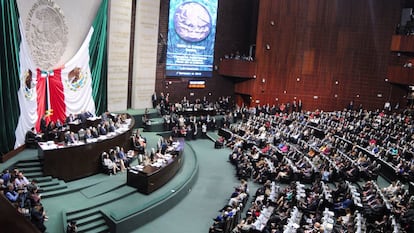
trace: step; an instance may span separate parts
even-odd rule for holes
[[[78,209],[70,210],[66,212],[67,219],[77,219],[94,214],[94,212],[99,211],[96,209],[102,206],[107,204],[125,197],[133,193],[136,193],[137,191],[136,189],[125,185],[124,187],[119,188],[116,192],[112,192],[106,193],[94,198],[94,203],[88,206],[84,206],[82,209]]]
[[[38,167],[29,167],[21,168],[19,167],[18,169],[23,172],[24,175],[26,176],[27,173],[39,172],[43,172],[42,171],[43,168],[40,166],[36,166]]]
[[[39,184],[44,182],[48,182],[54,179],[55,178],[53,178],[50,176],[44,176],[40,177],[37,177],[36,179]]]
[[[39,171],[37,172],[30,172],[23,174],[30,180],[34,178],[36,178],[37,181],[39,177],[43,177],[43,172]]]
[[[110,233],[110,230],[108,226],[106,225],[101,225],[103,226],[99,226],[93,229],[91,229],[87,231],[84,232],[86,233]],[[79,233],[81,232],[79,231],[78,231]]]
[[[67,212],[66,214],[68,221],[74,220],[77,221],[86,217],[93,216],[97,214],[101,214],[101,213],[98,209],[94,208],[90,208],[92,209],[83,210],[83,211],[81,210],[73,212]]]
[[[43,163],[41,161],[37,161],[23,162],[19,161],[15,166],[16,167],[20,170],[26,170],[23,168],[35,167],[39,167],[43,166]]]
[[[43,182],[39,182],[38,180],[38,186],[41,188],[47,187],[51,186],[58,185],[60,184],[58,179],[53,178],[53,179]]]
[[[29,163],[38,162],[43,162],[43,159],[29,159],[25,160],[20,160],[16,163],[19,164]]]
[[[66,189],[67,187],[66,183],[63,181],[59,181],[59,184],[51,186],[43,187],[40,188],[40,191],[43,193],[57,190]]]
[[[103,218],[103,216],[100,212],[96,212],[95,214],[85,217],[85,216],[80,219],[74,221],[78,222],[77,223],[77,226],[81,226],[89,224],[91,222],[93,222],[99,220]],[[73,219],[68,220],[70,221]]]
[[[83,186],[79,186],[75,188],[71,187],[66,187],[68,188],[58,190],[50,191],[46,193],[42,194],[42,198],[49,198],[54,197],[71,193],[77,192],[86,187],[88,187],[91,185],[87,184]]]
[[[78,233],[90,231],[88,230],[91,230],[101,226],[107,226],[105,220],[102,218],[93,222],[91,222],[88,224],[80,226],[78,226]]]
[[[71,189],[66,188],[62,189],[52,190],[45,193],[42,193],[42,199],[55,197],[58,196],[79,191],[79,189]]]

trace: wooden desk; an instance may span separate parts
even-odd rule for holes
[[[127,174],[127,185],[137,188],[138,191],[145,194],[149,194],[153,192],[161,187],[165,184],[171,179],[172,179],[181,167],[183,162],[183,158],[182,156],[184,143],[184,139],[180,138],[179,142],[180,144],[177,149],[169,153],[175,156],[161,167],[154,167],[150,165],[145,166],[142,170],[138,170],[133,168],[129,168]]]
[[[124,147],[125,151],[129,150],[130,146],[130,139],[135,122],[133,118],[128,118],[131,119],[130,123],[123,132],[117,132],[115,135],[100,139],[95,142],[85,143],[72,145],[56,144],[47,145],[47,143],[39,143],[38,155],[42,159],[44,159],[43,171],[44,175],[58,178],[66,181],[70,181],[82,178],[102,172],[101,153],[117,146]]]

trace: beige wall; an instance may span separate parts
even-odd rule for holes
[[[148,108],[152,106],[151,101],[151,96],[155,89],[156,73],[157,45],[158,47],[158,33],[160,0],[137,0],[137,8],[135,26],[135,42],[133,72],[132,106],[132,108],[137,109]]]
[[[131,15],[132,1],[120,0],[111,0],[109,8],[109,22],[108,45],[108,111],[122,111],[127,109],[128,85],[129,54],[130,46],[131,22]]]

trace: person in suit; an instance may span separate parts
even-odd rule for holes
[[[84,114],[87,119],[92,117],[95,115],[89,111],[85,111]]]
[[[122,147],[117,146],[116,149],[117,157],[121,162],[122,160],[125,167],[129,167],[129,165],[131,161],[126,155],[124,151],[124,148]]]
[[[74,122],[75,118],[71,112],[67,117],[66,120],[66,124],[68,124],[72,122]]]
[[[89,139],[93,139],[94,137],[92,133],[90,128],[88,128],[87,130],[86,128],[85,139],[85,140]]]
[[[152,95],[151,100],[152,98],[152,104],[153,108],[156,108],[157,104],[157,95],[155,91]]]
[[[74,132],[70,132],[68,135],[67,133],[66,140],[68,144],[73,144],[77,142],[77,140],[75,136],[75,133]]]
[[[40,129],[41,133],[42,133],[46,134],[47,132],[47,125],[46,118],[46,114],[44,114],[41,119],[40,124]]]
[[[87,118],[87,117],[85,113],[86,112],[80,112],[82,113],[78,114],[78,116],[77,116],[80,122],[81,122],[81,126],[82,128],[86,128]]]
[[[55,122],[52,121],[51,120],[47,126],[47,130],[46,132],[48,140],[55,140],[53,139],[57,138],[58,129],[57,128]]]
[[[37,134],[36,130],[33,126],[30,130],[26,133],[25,140],[26,147],[36,148],[37,146],[37,141],[38,143],[41,139],[41,136]]]
[[[99,135],[106,135],[107,133],[107,131],[105,127],[104,126],[104,125],[99,124],[98,127],[98,131]]]
[[[31,215],[31,220],[34,225],[41,231],[39,232],[44,232],[46,231],[46,227],[44,224],[45,219],[47,218],[44,211],[43,206],[39,204],[37,204],[32,208]]]

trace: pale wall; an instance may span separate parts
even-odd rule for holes
[[[120,0],[111,0],[109,9],[110,13],[109,23],[108,46],[108,111],[122,111],[127,109],[128,85],[129,54],[130,46],[131,24],[131,13],[132,1]]]
[[[158,44],[158,33],[160,0],[137,0],[137,9],[135,26],[135,46],[134,53],[133,76],[132,104],[132,108],[137,109],[148,108],[152,106],[151,101],[151,96],[155,89],[156,73],[157,48]]]

